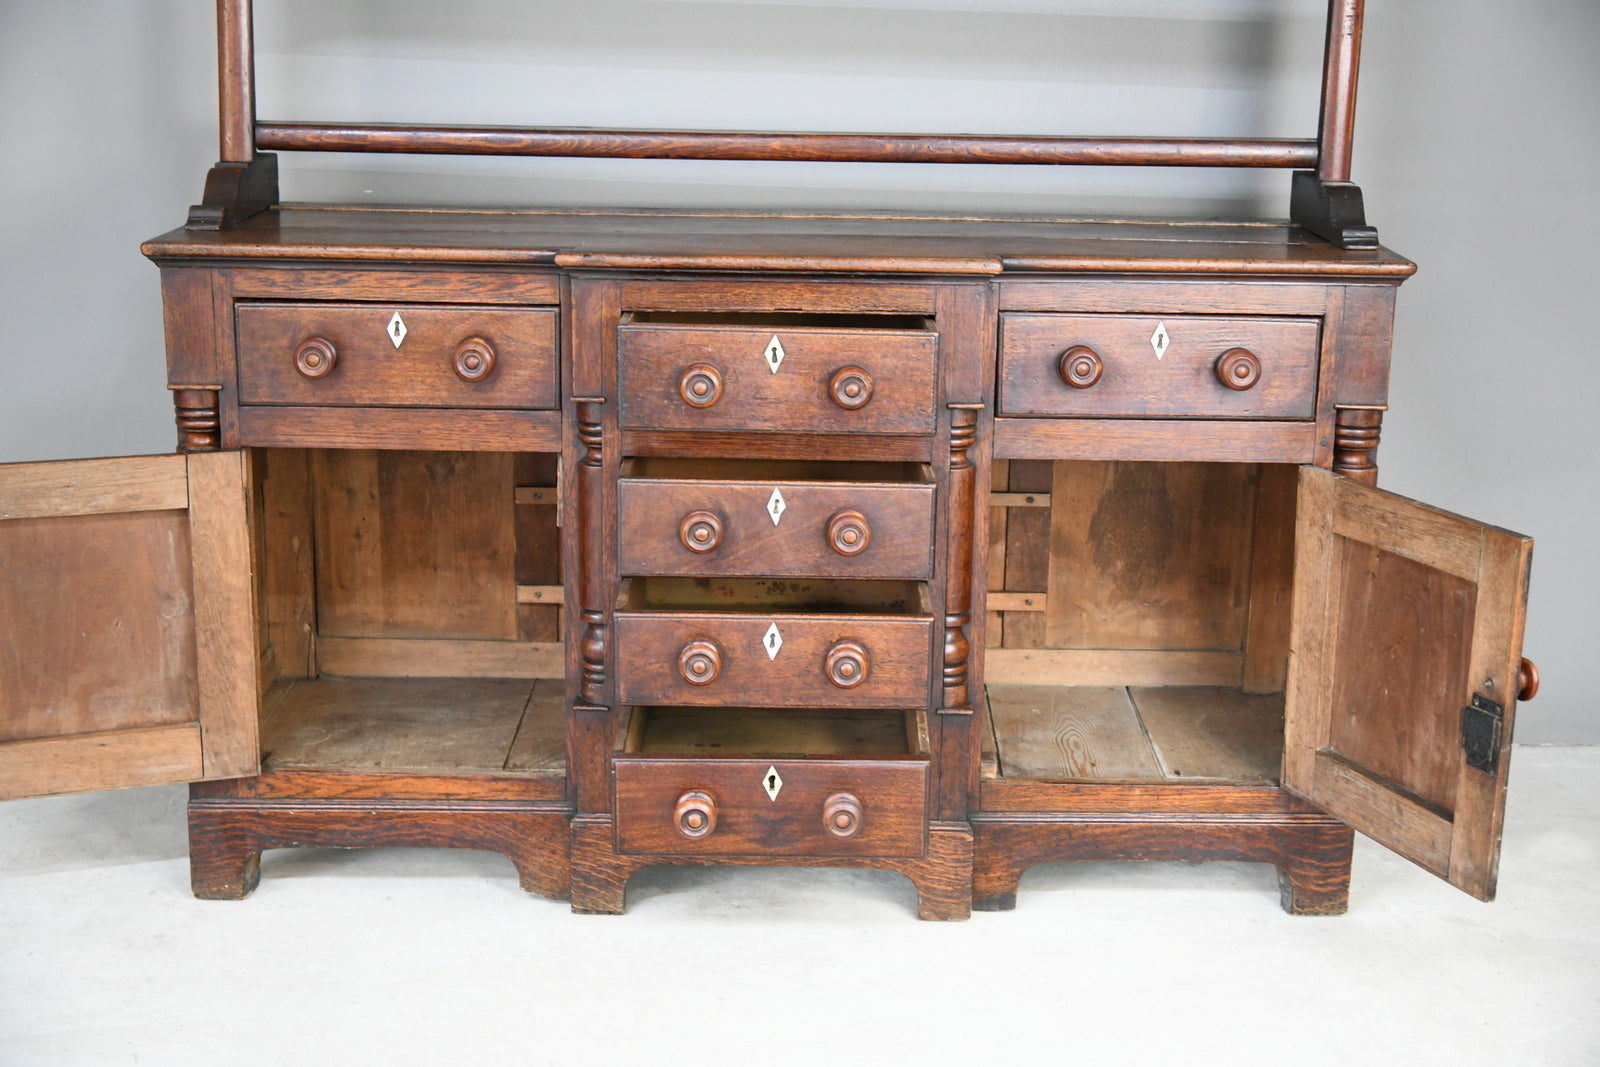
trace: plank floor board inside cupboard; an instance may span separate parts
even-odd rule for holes
[[[552,680],[452,678],[439,679],[323,678],[280,683],[268,697],[269,711],[262,730],[263,770],[316,769],[320,770],[442,772],[508,771],[559,777],[565,773],[564,708],[560,683]]]
[[[1140,687],[989,685],[986,692],[999,778],[1045,780],[1190,780],[1214,782],[1274,783],[1279,779],[1283,736],[1283,694],[1247,694],[1231,689],[1207,687]]]

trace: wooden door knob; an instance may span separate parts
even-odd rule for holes
[[[688,791],[681,795],[675,806],[674,819],[678,831],[686,837],[693,839],[706,837],[715,829],[717,818],[716,804],[712,797],[702,791]]]
[[[680,541],[689,551],[697,553],[708,553],[719,547],[723,539],[723,523],[718,515],[710,511],[698,510],[687,514],[681,522],[679,532]]]
[[[861,512],[853,510],[843,510],[831,516],[827,528],[827,542],[832,550],[843,556],[855,556],[864,551],[870,543],[872,534],[868,520]]]
[[[697,363],[690,366],[683,372],[679,382],[679,392],[681,399],[692,407],[703,409],[711,407],[719,401],[723,392],[723,379],[719,370],[709,364]]]
[[[694,640],[685,645],[680,653],[678,664],[681,677],[690,684],[700,686],[709,685],[720,675],[721,664],[720,650],[713,642],[706,640]]]
[[[857,410],[866,406],[871,400],[874,389],[873,379],[862,367],[850,365],[838,369],[833,375],[829,384],[830,396],[837,405],[846,410]]]
[[[452,359],[452,367],[457,376],[469,383],[476,383],[487,379],[495,369],[497,357],[494,347],[488,340],[478,337],[469,337],[461,342],[455,349]]]
[[[824,800],[823,813],[823,825],[830,834],[837,838],[849,838],[857,834],[861,827],[862,811],[859,800],[851,793],[842,792],[832,794]]]
[[[838,687],[847,689],[859,686],[866,678],[869,671],[868,651],[857,641],[843,640],[831,646],[825,658],[825,672],[830,682]]]
[[[331,374],[337,364],[338,354],[332,342],[320,336],[313,336],[301,342],[295,350],[293,356],[295,368],[300,375],[309,380],[319,380]]]
[[[1236,391],[1248,390],[1257,384],[1261,376],[1262,366],[1259,358],[1247,349],[1233,348],[1223,353],[1218,359],[1214,368],[1217,379],[1223,386]]]
[[[1538,694],[1540,686],[1540,675],[1536,666],[1530,659],[1522,658],[1519,663],[1517,678],[1518,693],[1516,698],[1520,701],[1527,701],[1532,699]]]
[[[1103,362],[1096,352],[1090,347],[1080,345],[1068,348],[1059,359],[1057,368],[1059,377],[1068,385],[1077,389],[1086,389],[1096,384],[1101,378],[1103,371]]]

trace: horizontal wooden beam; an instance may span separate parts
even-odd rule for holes
[[[1191,138],[1118,138],[1096,137],[634,130],[486,126],[259,122],[254,129],[258,149],[368,153],[832,162],[1140,166],[1311,169],[1319,164],[1317,141]]]
[[[565,647],[559,642],[378,638],[327,638],[319,638],[316,648],[319,671],[330,675],[360,677],[455,677],[562,678],[564,673]]]
[[[986,610],[993,612],[1001,611],[1045,612],[1048,598],[1044,592],[1008,592],[989,592],[986,596]]]
[[[523,585],[519,584],[516,588],[516,604],[537,604],[560,605],[564,603],[564,591],[562,586],[556,585]]]
[[[1194,650],[1042,649],[990,648],[985,651],[985,683],[990,684],[1064,685],[1240,686],[1244,659],[1241,652]]]
[[[992,492],[989,501],[991,507],[1030,507],[1049,508],[1051,504],[1051,495],[1047,492],[1032,493],[1016,492]]]

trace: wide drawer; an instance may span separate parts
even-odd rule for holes
[[[923,853],[928,766],[925,760],[882,761],[832,760],[667,760],[621,757],[615,760],[617,845],[625,853],[661,854],[914,856]],[[682,823],[695,820],[690,808],[701,808],[710,831],[698,837]],[[829,827],[841,818],[857,820],[860,830],[842,838]],[[783,784],[777,798],[770,798],[763,784],[774,771]]]
[[[1006,314],[1002,318],[999,412],[1003,415],[1193,417],[1312,419],[1314,414],[1321,324],[1315,319],[1209,316],[1151,316],[1096,314]]]
[[[619,327],[620,425],[629,429],[765,431],[871,434],[921,434],[934,429],[937,335],[930,327],[910,328],[743,326],[630,321]]]
[[[628,578],[614,620],[619,702],[624,704],[723,705],[829,708],[897,708],[926,706],[929,696],[933,620],[924,583],[838,580]]]
[[[619,571],[624,574],[885,578],[921,579],[931,577],[935,490],[933,484],[811,479],[787,481],[744,478],[654,478],[654,467],[639,462],[639,475],[619,479]],[[743,473],[748,465],[724,465],[728,473]],[[664,473],[674,473],[674,467],[660,463]]]
[[[557,406],[557,315],[553,309],[476,306],[241,303],[236,306],[241,402],[250,404],[413,406],[464,408],[552,408]]]

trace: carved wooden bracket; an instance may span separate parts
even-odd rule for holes
[[[168,385],[174,400],[176,425],[178,430],[177,451],[182,452],[212,451],[220,448],[220,414],[219,405],[221,385]]]

